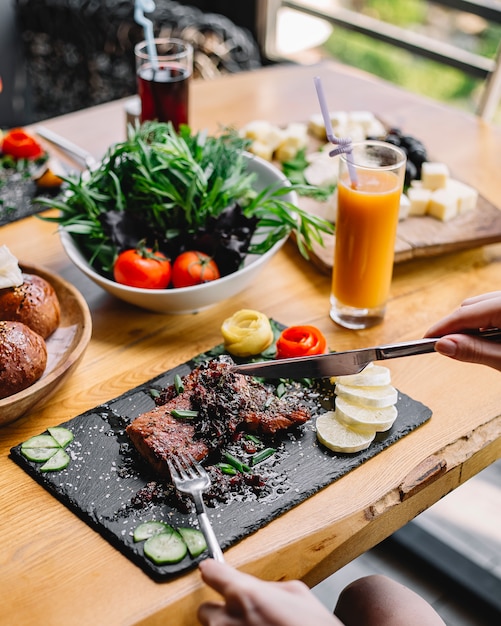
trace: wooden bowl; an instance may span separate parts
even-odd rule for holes
[[[86,301],[77,289],[58,276],[42,268],[19,263],[23,272],[38,275],[51,283],[55,290],[59,299],[61,307],[61,318],[59,326],[56,330],[46,341],[48,354],[47,365],[42,377],[27,389],[0,400],[0,426],[11,423],[25,414],[36,405],[47,399],[76,367],[81,359],[90,340],[92,331],[92,320]]]

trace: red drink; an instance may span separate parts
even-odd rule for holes
[[[191,73],[188,69],[178,65],[172,64],[167,65],[162,63],[156,70],[149,64],[145,64],[138,70],[138,91],[141,101],[141,122],[149,120],[157,120],[161,122],[171,121],[177,131],[180,124],[188,124],[189,96],[189,81]]]

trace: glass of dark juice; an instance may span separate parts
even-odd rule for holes
[[[181,124],[188,124],[189,114],[189,85],[193,69],[193,49],[190,44],[179,39],[157,38],[151,42],[143,41],[136,45],[135,52],[138,86],[138,92],[141,103],[140,121],[157,120],[161,122],[171,122],[177,131]]]

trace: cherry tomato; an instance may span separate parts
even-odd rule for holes
[[[3,154],[9,155],[17,159],[28,159],[33,160],[41,157],[44,153],[42,146],[30,135],[20,128],[15,128],[6,133],[3,139],[1,147]]]
[[[276,343],[277,353],[276,357],[277,359],[298,357],[325,353],[327,348],[327,342],[320,330],[313,326],[305,325],[299,326],[292,326],[284,330],[281,334]]]
[[[220,273],[216,264],[212,258],[203,252],[195,251],[186,251],[178,256],[175,260],[172,269],[172,282],[174,287],[177,288],[192,286],[212,281],[220,278]]]
[[[128,286],[147,289],[164,289],[168,287],[171,276],[171,264],[169,260],[166,256],[159,252],[143,246],[138,246],[138,248],[126,250],[119,254],[115,262],[113,272],[115,281]]]

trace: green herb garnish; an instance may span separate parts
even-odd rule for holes
[[[184,409],[172,409],[170,412],[173,417],[180,419],[192,419],[197,417],[198,415],[198,411],[194,410]]]

